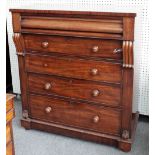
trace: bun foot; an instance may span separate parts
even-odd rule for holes
[[[28,119],[21,119],[21,126],[25,128],[26,130],[30,130],[31,128],[31,121]]]
[[[118,142],[118,148],[123,151],[126,152],[132,151],[131,150],[131,143],[123,141],[119,141],[121,142]]]

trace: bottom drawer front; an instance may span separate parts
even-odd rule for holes
[[[84,103],[75,103],[67,101],[49,97],[41,96],[30,95],[29,98],[29,102],[31,113],[31,117],[35,119],[38,119],[46,121],[60,123],[65,125],[78,127],[81,128],[100,132],[105,133],[119,135],[120,131],[120,123],[121,125],[120,118],[121,113],[119,110],[115,110],[108,108],[101,107]]]

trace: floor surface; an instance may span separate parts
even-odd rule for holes
[[[127,153],[125,153],[113,147],[101,144],[97,144],[95,143],[67,137],[44,132],[35,130],[26,130],[22,127],[20,126],[21,110],[21,103],[20,99],[16,99],[15,102],[15,106],[16,116],[13,121],[14,142],[15,144],[15,154],[18,155],[148,155],[149,149],[149,125],[148,121],[142,120],[139,121],[138,126],[136,133],[136,137],[131,152]]]

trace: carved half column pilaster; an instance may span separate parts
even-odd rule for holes
[[[128,68],[133,68],[133,41],[123,41],[123,67]]]
[[[27,74],[25,70],[25,52],[24,39],[21,33],[14,33],[13,38],[15,45],[18,57],[19,70],[20,74],[20,86],[21,90],[22,104],[23,118],[27,119],[28,117],[28,109],[27,94]]]
[[[123,41],[123,75],[123,88],[122,105],[122,135],[121,133],[122,139],[127,139],[131,138],[131,133],[132,133],[131,129],[132,119],[132,107],[133,89],[133,66],[134,62],[133,61],[133,41],[125,41],[127,40]]]
[[[17,55],[21,56],[25,56],[24,49],[24,41],[22,35],[19,33],[14,33],[13,39],[16,47],[17,53]]]

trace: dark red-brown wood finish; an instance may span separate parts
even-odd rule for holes
[[[21,121],[22,126],[28,129],[37,129],[64,135],[107,144],[115,146],[126,152],[131,151],[131,145],[133,141],[139,112],[132,114],[133,64],[134,21],[136,15],[133,13],[116,13],[65,11],[39,10],[31,10],[11,9],[13,22],[14,40],[16,46],[19,63],[19,68],[21,85],[23,118]]]
[[[118,60],[122,60],[122,52],[118,53],[115,53],[114,49],[121,48],[122,48],[122,41],[115,40],[111,40],[107,39],[108,40],[83,38],[70,37],[54,36],[50,36],[46,35],[45,37],[43,34],[41,38],[40,35],[26,35],[25,33],[24,37],[26,49],[26,52],[31,52],[35,53],[37,51],[41,52],[44,54],[48,53],[46,52],[54,53],[52,52],[68,55],[74,55],[84,57],[84,56],[101,58],[114,59]]]
[[[121,87],[120,85],[112,86],[107,84],[103,84],[90,81],[78,80],[74,79],[66,78],[51,76],[44,76],[36,74],[29,74],[28,79],[29,83],[28,81],[29,91],[32,93],[39,92],[37,93],[44,94],[51,94],[56,95],[65,96],[68,98],[76,98],[76,100],[85,100],[90,102],[91,101],[96,103],[114,107],[119,106],[121,106]]]
[[[80,59],[76,59],[68,57],[47,56],[35,55],[30,54],[25,56],[25,70],[28,72],[32,72],[45,74],[52,75],[57,75],[67,77],[71,77],[79,79],[83,79],[88,80],[105,82],[112,83],[121,83],[122,77],[122,71],[121,64],[119,63],[115,63],[103,61],[99,61]]]

